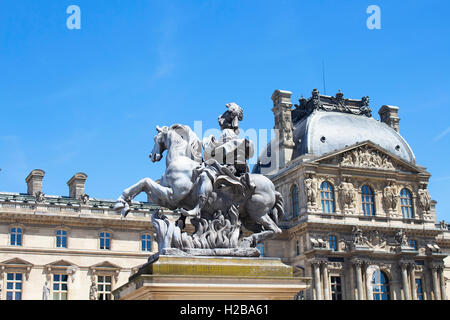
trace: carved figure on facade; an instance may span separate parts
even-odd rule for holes
[[[355,246],[366,246],[368,241],[367,237],[363,235],[363,233],[361,229],[355,226],[354,226],[352,230],[352,245]]]
[[[352,183],[347,180],[344,180],[338,187],[339,195],[340,203],[341,201],[341,206],[343,210],[352,209],[356,207],[356,197],[357,193],[355,188],[354,188]]]
[[[385,187],[383,191],[383,202],[385,206],[387,212],[391,213],[391,214],[395,212],[397,208],[398,200],[399,196],[397,187],[391,183]]]
[[[428,190],[425,188],[423,188],[418,190],[419,202],[420,206],[424,212],[429,212],[431,208],[431,197]]]
[[[367,146],[364,146],[359,148],[346,152],[341,156],[341,166],[348,167],[371,168],[375,168],[389,170],[396,170],[393,164],[390,160],[388,156],[383,154],[377,150],[374,149]]]
[[[307,204],[308,208],[312,208],[316,207],[317,203],[318,183],[317,179],[310,175],[308,178],[304,179],[304,190],[307,202]]]
[[[36,192],[35,196],[35,200],[37,203],[41,203],[45,201],[45,194],[43,192],[39,191],[37,192]]]
[[[80,203],[84,205],[88,205],[89,201],[90,198],[88,194],[82,194],[79,199]]]
[[[89,291],[89,299],[92,300],[98,300],[98,290],[97,285],[95,281],[92,281],[91,284]]]
[[[49,300],[50,295],[50,291],[49,282],[47,281],[46,280],[43,287],[43,291],[42,300]]]
[[[408,238],[405,232],[401,229],[396,233],[395,238],[396,243],[403,247],[409,247]]]
[[[166,171],[158,183],[149,178],[143,179],[123,192],[117,201],[114,209],[120,211],[125,217],[130,210],[131,200],[141,192],[146,192],[150,201],[181,214],[179,221],[173,222],[156,213],[152,215],[152,221],[156,231],[160,252],[166,249],[175,249],[193,254],[203,254],[206,249],[212,255],[238,253],[243,255],[258,252],[255,248],[257,243],[280,234],[281,230],[277,225],[284,215],[282,195],[276,191],[271,179],[259,174],[249,174],[247,161],[253,154],[253,142],[237,137],[239,120],[243,118],[242,108],[233,103],[227,105],[228,110],[218,118],[223,133],[217,141],[214,137],[205,138],[202,143],[188,126],[177,124],[167,127],[157,127],[157,133],[154,139],[155,145],[150,157],[153,162],[161,160],[164,151],[167,151],[166,162]],[[183,231],[187,216],[196,229],[192,235]],[[254,233],[238,241],[241,226]],[[214,249],[233,249],[219,251]],[[202,249],[202,252],[193,250]]]

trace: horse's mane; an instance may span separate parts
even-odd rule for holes
[[[178,124],[174,124],[168,129],[177,133],[183,140],[187,142],[186,155],[195,161],[200,163],[203,161],[202,156],[202,144],[200,140],[197,136],[192,130],[189,126]]]

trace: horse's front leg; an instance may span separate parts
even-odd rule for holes
[[[169,203],[171,199],[173,194],[173,189],[162,186],[149,178],[144,178],[137,183],[123,191],[122,195],[118,198],[113,210],[121,210],[122,216],[126,216],[131,209],[130,208],[131,202],[136,196],[142,192],[146,192],[151,200],[155,203],[162,205]]]

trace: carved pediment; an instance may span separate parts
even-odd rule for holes
[[[341,167],[355,168],[374,169],[389,171],[395,171],[412,172],[416,173],[422,171],[413,165],[408,163],[385,150],[377,145],[370,142],[365,142],[343,150],[327,155],[315,160],[316,161],[325,164],[339,165]]]

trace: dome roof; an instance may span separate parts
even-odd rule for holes
[[[369,106],[369,98],[364,96],[361,100],[345,99],[340,91],[335,97],[322,95],[315,88],[310,99],[301,98],[299,103],[292,111],[293,136],[294,148],[291,160],[306,154],[317,157],[340,150],[365,141],[370,141],[403,160],[412,164],[416,163],[413,151],[403,137],[389,125],[373,118]],[[262,168],[267,168],[273,165],[272,160],[278,150],[272,146],[273,140],[261,153],[257,163],[253,169],[253,173],[260,173]]]
[[[378,145],[393,154],[404,160],[414,164],[415,162],[415,157],[411,148],[401,135],[388,125],[373,118],[346,113],[315,110],[311,114],[294,125],[294,130],[293,139],[295,145],[293,155],[293,159],[305,154],[311,154],[315,156],[321,156],[328,153],[339,150],[364,141],[370,141]]]

